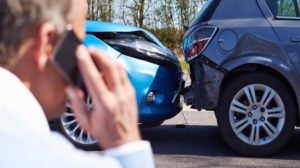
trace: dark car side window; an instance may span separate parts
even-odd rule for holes
[[[300,0],[266,0],[266,2],[269,8],[273,14],[276,18],[300,18]]]

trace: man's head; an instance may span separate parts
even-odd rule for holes
[[[84,39],[84,22],[86,17],[87,7],[86,0],[0,0],[0,65],[8,69],[17,75],[21,80],[30,90],[34,94],[46,113],[46,115],[49,119],[57,117],[62,111],[64,104],[65,95],[64,91],[67,84],[56,70],[53,64],[53,51],[58,40],[64,31],[67,24],[72,24],[75,32],[78,37]]]

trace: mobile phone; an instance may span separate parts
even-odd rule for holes
[[[82,85],[82,80],[78,66],[76,58],[76,50],[78,46],[82,44],[82,41],[79,39],[71,28],[68,28],[64,33],[57,44],[57,45],[54,51],[54,63],[56,67],[56,68],[62,76],[66,81],[73,85],[78,86]]]

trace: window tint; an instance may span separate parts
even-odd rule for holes
[[[267,4],[268,4],[269,8],[273,14],[274,16],[279,17],[300,17],[300,0],[266,0]]]

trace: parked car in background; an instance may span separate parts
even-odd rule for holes
[[[220,131],[227,144],[239,153],[252,156],[265,156],[275,153],[288,143],[295,127],[300,125],[300,27],[300,0],[208,0],[206,4],[190,26],[184,37],[183,46],[185,57],[191,68],[190,75],[192,82],[191,86],[187,88],[185,95],[185,101],[194,108],[199,110],[204,109],[215,111]]]
[[[117,24],[92,21],[87,21],[86,26],[86,31],[87,35],[85,41],[85,45],[99,48],[103,52],[108,56],[115,59],[123,65],[128,74],[128,76],[136,91],[138,107],[139,109],[139,122],[144,125],[151,126],[160,125],[163,121],[176,115],[182,108],[180,101],[181,88],[183,87],[182,72],[178,59],[170,50],[163,46],[159,40],[151,33],[143,29]],[[97,146],[97,142],[80,127],[70,107],[67,102],[66,107],[66,111],[58,121],[52,122],[53,127],[64,135],[78,147],[85,149],[95,149]],[[93,108],[93,102],[87,93],[86,100],[86,104],[88,108]]]

